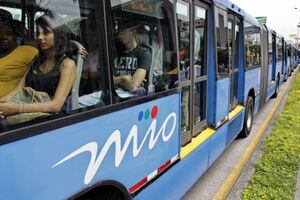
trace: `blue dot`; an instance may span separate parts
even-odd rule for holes
[[[140,111],[138,116],[138,120],[141,121],[143,118],[143,111]]]

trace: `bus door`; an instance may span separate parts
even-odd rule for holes
[[[193,53],[194,57],[194,68],[192,77],[193,85],[193,119],[193,137],[200,133],[201,130],[206,127],[207,121],[206,115],[207,111],[207,56],[208,58],[207,49],[207,27],[208,5],[204,4],[199,1],[195,1],[194,10],[194,43],[193,47],[194,47]]]
[[[260,88],[260,96],[261,94],[260,103],[260,107],[265,103],[267,90],[268,84],[269,63],[269,57],[268,59],[269,54],[268,41],[268,32],[266,28],[267,27],[261,26],[261,35],[262,41],[261,39],[262,45],[261,44],[262,52],[262,66]]]
[[[237,106],[238,102],[238,96],[239,76],[239,65],[238,63],[239,59],[240,33],[240,26],[241,22],[240,19],[231,14],[228,14],[228,42],[229,50],[228,48],[229,54],[229,67],[230,87],[230,110],[232,110]]]
[[[192,137],[200,133],[207,125],[207,47],[208,5],[204,4],[199,1],[195,1],[193,5],[188,1],[177,1],[177,17],[179,40],[180,77],[181,95],[181,111],[182,117],[181,121],[182,137],[181,142],[183,146],[190,141],[191,141]]]

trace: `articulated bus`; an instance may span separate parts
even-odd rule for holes
[[[296,67],[296,48],[287,44],[281,35],[258,21],[240,8],[226,0],[108,0],[104,1],[86,0],[0,0],[0,44],[1,50],[0,65],[0,90],[11,88],[11,83],[18,84],[31,72],[37,76],[49,73],[41,71],[39,65],[34,69],[34,60],[47,59],[51,49],[54,53],[63,51],[64,60],[66,56],[76,71],[68,96],[64,103],[68,103],[67,108],[52,112],[29,112],[29,107],[37,105],[30,96],[30,106],[21,102],[9,103],[16,98],[4,98],[6,94],[1,93],[0,100],[0,158],[0,199],[162,199],[180,199],[187,191],[206,171],[237,136],[244,138],[250,134],[254,116],[271,97],[276,97],[285,74]],[[27,52],[19,53],[15,50],[26,48],[36,48],[37,55]],[[142,80],[132,88],[121,83],[133,81],[137,77]],[[16,106],[19,111],[10,113],[2,109],[7,105]],[[6,54],[8,40],[14,40],[15,48]],[[38,83],[44,85],[53,84],[44,78]],[[58,78],[63,75],[63,68],[58,66]],[[127,70],[125,75],[119,76],[121,70]],[[22,93],[24,98],[28,98],[29,93]],[[40,33],[48,39],[45,43]],[[43,26],[37,23],[43,20]],[[52,24],[51,28],[47,29],[48,24]],[[70,44],[67,48],[63,48],[66,44]],[[10,27],[7,21],[14,25]],[[54,66],[46,65],[50,69]],[[127,75],[133,71],[133,75]]]

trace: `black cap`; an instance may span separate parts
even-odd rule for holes
[[[133,30],[137,28],[138,27],[140,26],[136,23],[136,20],[132,19],[123,19],[118,21],[115,24],[115,29],[116,33],[122,32],[126,30]]]

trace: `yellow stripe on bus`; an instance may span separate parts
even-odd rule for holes
[[[203,131],[196,137],[192,139],[192,141],[185,146],[181,148],[180,157],[182,159],[184,158],[192,152],[199,146],[203,143],[212,135],[216,132],[215,130],[208,128]]]
[[[237,105],[236,108],[229,113],[229,118],[228,119],[230,120],[245,108],[243,107],[245,106]]]

